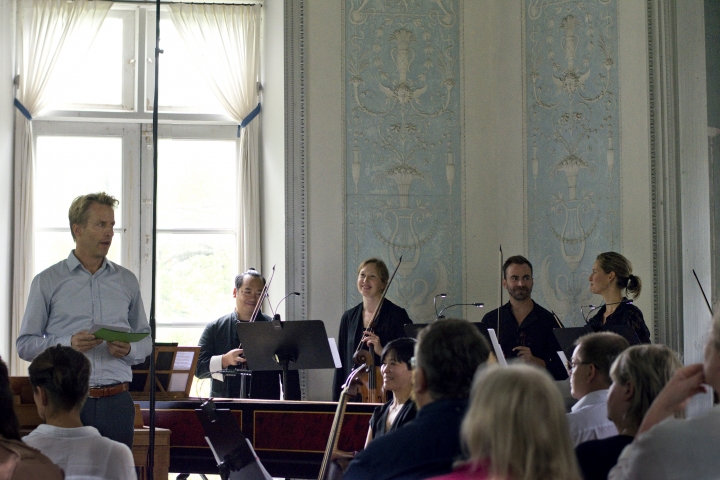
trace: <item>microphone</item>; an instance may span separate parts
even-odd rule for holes
[[[276,313],[281,303],[286,299],[291,296],[301,296],[300,292],[295,291],[288,294],[279,301],[276,307],[273,311],[273,319],[276,319],[280,320],[280,316]]]
[[[589,325],[589,321],[588,320],[590,312],[601,307],[606,306],[622,304],[632,304],[634,300],[625,299],[620,301],[607,304],[599,305],[591,305],[593,304],[585,305],[580,307],[581,313],[584,319],[585,323]],[[583,310],[585,308],[589,309],[586,316]]]
[[[474,306],[478,308],[480,308],[484,307],[484,303],[478,302],[474,303],[459,303],[450,305],[442,309],[438,315],[436,319],[446,318],[441,314],[445,311],[450,308],[457,306]]]
[[[448,297],[446,293],[441,293],[434,296],[433,301],[436,314],[436,318],[438,317],[438,313],[436,301],[438,297],[444,298]]]

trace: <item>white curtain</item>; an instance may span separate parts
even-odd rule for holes
[[[31,118],[39,113],[52,100],[52,93],[48,87],[52,75],[58,65],[72,65],[82,58],[98,32],[113,2],[78,0],[20,0],[18,7],[19,52],[17,57],[19,74],[16,98],[15,143],[15,160],[14,253],[11,339],[18,336],[29,288],[34,272],[33,182],[35,158],[33,131]],[[20,360],[12,343],[11,371],[13,375],[27,375],[27,363]]]
[[[258,148],[259,134],[258,119],[251,120],[259,107],[259,94],[257,84],[259,79],[260,47],[261,5],[243,6],[200,4],[171,4],[170,8],[172,21],[193,59],[211,88],[229,115],[237,122],[244,125],[239,131],[239,138],[237,142],[238,162],[239,241],[238,268],[242,271],[250,267],[261,268],[260,178]]]

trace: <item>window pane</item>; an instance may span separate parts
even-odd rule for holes
[[[160,48],[165,52],[161,55],[159,79],[159,99],[160,111],[167,111],[168,107],[184,109],[198,113],[213,113],[222,114],[226,113],[200,72],[186,48],[171,20],[161,18],[160,27],[162,33]],[[148,43],[148,57],[154,58],[154,54],[150,55],[154,50],[155,44],[154,40]],[[147,86],[148,98],[152,100],[154,93],[154,84]],[[156,24],[153,18],[152,25]]]
[[[190,322],[204,324],[216,319],[234,309],[234,301],[231,295],[237,262],[237,243],[236,236],[232,234],[214,235],[157,233],[157,324]]]
[[[115,197],[121,202],[115,212],[116,228],[122,228],[122,139],[118,137],[81,137],[59,136],[37,136],[37,145],[34,222],[36,228],[68,228],[68,210],[73,199],[80,195],[94,192],[103,191]]]
[[[185,140],[160,140],[158,146],[158,228],[163,229],[196,228],[218,228],[235,230],[237,225],[237,215],[235,141]]]
[[[75,246],[68,227],[67,231],[61,232],[36,231],[35,238],[35,274],[39,273],[49,267],[62,260],[67,258],[70,252]],[[121,233],[116,231],[114,236],[112,242],[107,258],[112,261],[119,264],[121,263],[122,239]]]
[[[122,104],[123,56],[123,20],[119,18],[112,18],[108,16],[105,20],[92,45],[83,59],[71,72],[65,73],[62,65],[58,65],[57,76],[57,82],[54,86],[57,90],[57,94],[50,108],[66,108],[70,104],[94,105],[98,106],[119,108]]]

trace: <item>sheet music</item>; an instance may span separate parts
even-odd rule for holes
[[[332,353],[335,366],[335,368],[342,368],[342,364],[335,339],[333,338],[328,338],[328,340],[331,352]]]
[[[192,366],[192,362],[194,357],[194,351],[180,351],[175,354],[175,359],[172,370],[190,370]],[[186,389],[188,378],[190,374],[186,373],[176,373],[171,375],[167,391],[170,392],[184,392]]]
[[[500,365],[507,366],[507,362],[504,356],[504,354],[499,344],[496,334],[495,330],[488,328],[488,332],[490,336],[495,355]]]
[[[568,368],[568,366],[569,362],[564,352],[562,350],[557,352],[558,355],[560,359],[568,374],[569,376],[571,372]]]

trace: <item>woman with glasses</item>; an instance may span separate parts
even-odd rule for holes
[[[638,337],[640,343],[650,343],[650,332],[644,321],[642,312],[631,302],[639,297],[642,285],[640,277],[632,274],[632,265],[628,259],[616,252],[606,252],[598,255],[593,265],[591,274],[589,278],[591,293],[603,296],[604,303],[593,317],[589,319],[589,323],[595,331],[601,331],[605,326],[620,325],[630,325]]]
[[[612,381],[607,398],[607,415],[617,428],[618,435],[599,440],[593,440],[580,444],[576,449],[580,467],[585,480],[604,480],[613,466],[617,463],[617,459],[624,448],[633,441],[645,415],[653,401],[678,368],[683,366],[677,355],[665,345],[638,345],[629,348],[620,354],[611,367],[610,374]]]

